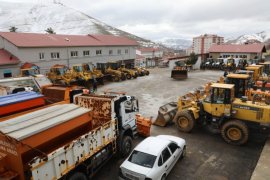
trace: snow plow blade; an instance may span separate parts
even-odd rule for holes
[[[154,123],[153,124],[158,126],[162,126],[163,127],[172,122],[173,119],[177,111],[177,102],[172,102],[168,103],[164,105],[159,108],[158,115]]]
[[[187,79],[188,75],[188,71],[186,70],[172,70],[171,73],[171,78],[179,80],[183,79]]]

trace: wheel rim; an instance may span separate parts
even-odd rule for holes
[[[131,144],[127,141],[125,144],[126,153],[129,153],[131,149]]]
[[[180,117],[178,120],[178,125],[183,128],[186,128],[189,124],[189,120],[185,117]]]
[[[227,132],[227,136],[232,140],[236,141],[241,139],[242,135],[241,131],[239,130],[241,129],[235,128],[229,128]]]

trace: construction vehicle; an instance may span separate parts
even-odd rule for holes
[[[96,81],[97,79],[97,82],[103,85],[104,84],[103,80],[104,76],[102,72],[100,71],[102,70],[98,70],[93,64],[94,63],[83,63],[84,70],[88,72],[91,72],[92,76],[95,77]]]
[[[113,69],[111,64],[105,63],[97,63],[97,68],[103,73],[105,78],[111,80],[115,82],[117,82],[121,80],[126,80],[126,74],[120,71]]]
[[[121,64],[119,68],[116,70],[118,70],[126,74],[127,79],[131,79],[132,78],[136,79],[138,76],[138,72],[134,70],[130,69],[127,69],[124,64]]]
[[[188,78],[188,66],[184,63],[186,62],[181,61],[177,61],[176,63],[175,61],[175,65],[176,65],[171,72],[171,78],[179,80],[186,79]]]
[[[223,58],[217,58],[219,59],[215,59],[213,63],[212,62],[212,66],[211,69],[222,70],[224,65],[224,61]]]
[[[224,69],[225,69],[229,71],[235,71],[237,66],[234,58],[230,57],[228,58],[227,58],[225,62]]]
[[[76,73],[75,73],[68,68],[67,66],[63,65],[56,64],[50,68],[50,72],[47,75],[50,80],[55,84],[59,84],[70,85],[71,82],[75,82],[77,77],[76,78]]]
[[[112,157],[117,154],[124,156],[128,155],[131,150],[132,144],[132,139],[136,133],[136,124],[135,115],[138,111],[138,102],[135,97],[122,94],[92,95],[87,94],[74,96],[75,104],[61,104],[45,108],[19,116],[0,122],[0,179],[16,179],[20,180],[31,179],[35,180],[44,179],[65,179],[69,180],[90,178]]]
[[[191,132],[197,123],[207,127],[208,129],[212,129],[212,132],[216,132],[220,133],[225,141],[230,144],[237,145],[244,145],[248,140],[251,131],[269,133],[270,121],[269,117],[270,107],[266,102],[260,101],[257,102],[257,95],[253,95],[252,101],[248,101],[246,97],[238,98],[234,98],[234,85],[231,84],[214,83],[210,85],[209,93],[205,96],[201,97],[198,93],[192,97],[187,98],[186,96],[180,97],[177,104],[177,111],[173,116],[173,112],[168,112],[165,114],[171,113],[171,116],[162,117],[164,120],[171,121],[169,118],[173,117],[173,120],[180,131],[185,132]],[[159,114],[160,117],[163,114]]]
[[[34,76],[40,74],[40,68],[36,65],[35,64],[26,62],[26,63],[23,64],[20,68],[20,77]]]
[[[207,58],[207,59],[204,65],[205,66],[204,69],[212,69],[212,68],[214,61],[212,58]]]
[[[248,63],[246,59],[240,59],[238,65],[237,64],[237,69],[239,69],[244,70],[248,65]]]

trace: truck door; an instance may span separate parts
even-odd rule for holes
[[[125,101],[121,103],[121,109],[120,113],[122,117],[122,125],[124,126],[128,124],[132,127],[134,127],[136,124],[136,120],[135,122],[136,117],[135,115],[139,112],[138,102],[134,97],[130,97]]]

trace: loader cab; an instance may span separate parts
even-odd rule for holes
[[[205,111],[210,114],[214,117],[217,117],[230,116],[231,110],[231,106],[232,102],[234,99],[234,86],[235,85],[231,84],[214,83],[209,87],[211,87],[210,94],[204,99],[203,104],[204,111]]]
[[[235,87],[234,94],[235,97],[240,98],[243,96],[245,96],[245,93],[249,86],[251,86],[251,82],[250,77],[248,74],[237,74],[231,73],[226,76],[226,81],[225,79],[226,84],[234,84]]]
[[[254,81],[257,81],[258,80],[261,75],[262,77],[263,71],[263,65],[251,65],[245,68],[250,71],[251,71],[255,72],[253,73],[253,77]]]

